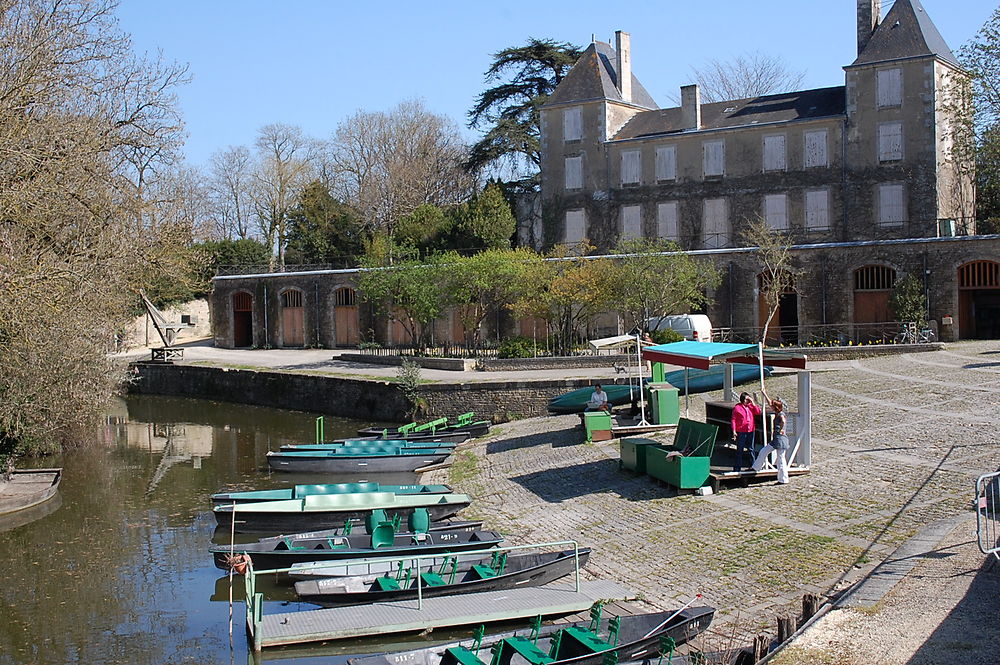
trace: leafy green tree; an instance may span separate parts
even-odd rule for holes
[[[454,224],[454,218],[449,212],[433,204],[426,203],[420,205],[410,213],[400,218],[393,229],[393,238],[397,243],[415,248],[423,255],[427,255],[433,251],[442,249],[446,246],[448,237]]]
[[[996,8],[976,36],[960,49],[959,58],[971,76],[975,109],[975,137],[977,196],[976,215],[980,223],[979,233],[991,233],[1000,231],[1000,8]]]
[[[517,287],[531,261],[538,256],[528,249],[490,249],[468,257],[457,257],[447,270],[451,300],[456,308],[463,327],[466,343],[476,346],[482,341],[482,324],[493,308],[508,307],[513,302]]]
[[[306,186],[300,196],[298,204],[289,214],[288,221],[289,228],[286,252],[286,263],[297,264],[332,264],[343,267],[355,267],[364,250],[361,221],[357,213],[349,206],[334,198],[327,187],[319,181],[313,181]]]
[[[388,240],[382,239],[370,245],[369,252],[362,260],[363,271],[359,274],[358,285],[365,298],[391,320],[399,322],[407,332],[412,344],[419,350],[425,349],[430,341],[430,333],[434,321],[442,316],[451,303],[447,277],[450,265],[458,257],[452,254],[434,255],[421,262],[414,249],[395,246]]]
[[[695,259],[681,250],[674,242],[633,238],[622,242],[615,252],[622,257],[613,263],[606,276],[617,293],[614,303],[615,310],[621,315],[628,328],[635,326],[645,327],[647,318],[688,312],[706,303],[706,291],[718,285],[721,277],[711,262]]]
[[[890,296],[890,306],[895,315],[897,320],[904,322],[916,322],[920,328],[926,325],[926,300],[922,286],[919,280],[912,274],[908,274],[896,281]]]
[[[449,248],[464,253],[486,249],[496,249],[509,248],[511,239],[516,229],[516,220],[510,205],[498,183],[490,183],[467,203],[455,209],[453,213],[454,220],[449,241]]]
[[[505,167],[524,176],[525,184],[535,182],[540,161],[539,109],[579,58],[582,52],[577,46],[548,39],[529,38],[527,45],[507,48],[494,54],[492,62],[485,74],[485,82],[494,85],[480,94],[469,114],[469,127],[485,130],[484,136],[472,146],[466,165],[471,171],[478,172],[490,167],[497,169]]]

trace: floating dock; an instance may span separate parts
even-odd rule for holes
[[[578,591],[575,586],[556,586],[515,589],[423,599],[421,608],[416,600],[411,600],[263,615],[259,601],[248,606],[247,631],[255,652],[267,647],[386,634],[418,631],[443,627],[490,623],[513,619],[570,614],[585,610],[599,599],[628,600],[636,595],[616,582],[597,580],[580,582]]]

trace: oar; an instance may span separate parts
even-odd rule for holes
[[[702,594],[698,593],[693,598],[683,605],[666,619],[648,632],[639,639],[646,639],[661,629],[686,609],[694,602],[702,597]]]

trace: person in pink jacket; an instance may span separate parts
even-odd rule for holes
[[[747,391],[740,394],[739,403],[733,407],[731,421],[732,437],[736,444],[736,454],[734,470],[738,472],[742,470],[743,454],[746,449],[753,458],[753,447],[756,421],[761,415],[762,411],[760,406],[756,404],[752,396]]]

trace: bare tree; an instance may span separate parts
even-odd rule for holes
[[[338,198],[360,210],[369,233],[390,232],[396,221],[424,203],[439,205],[461,202],[472,192],[474,183],[461,166],[465,151],[457,125],[445,117],[431,113],[418,101],[407,101],[387,113],[360,111],[340,124],[328,146],[328,164],[334,180],[332,188]]]
[[[243,146],[232,146],[212,154],[211,161],[209,183],[209,194],[212,211],[216,221],[216,235],[221,239],[247,239],[251,234],[251,225],[253,205],[251,197],[253,158],[249,150]]]
[[[787,235],[771,228],[762,216],[750,220],[742,234],[743,245],[755,248],[754,255],[760,269],[761,282],[759,296],[767,308],[767,317],[761,333],[760,341],[766,344],[768,330],[780,306],[782,296],[787,293],[794,292],[797,270],[792,261],[791,246]]]
[[[0,267],[0,443],[0,457],[25,449],[44,450],[69,441],[98,415],[124,375],[106,356],[115,332],[129,318],[136,291],[153,275],[175,270],[174,248],[190,238],[189,227],[168,214],[151,223],[154,207],[144,195],[152,173],[165,172],[175,163],[182,127],[172,90],[186,77],[183,67],[139,59],[132,53],[130,39],[118,30],[112,1],[0,0]]]
[[[750,98],[798,89],[801,85],[806,72],[790,70],[784,61],[779,57],[755,51],[738,55],[727,61],[711,59],[701,68],[692,67],[695,80],[699,85],[702,102],[707,103]]]
[[[252,173],[253,183],[251,194],[260,231],[267,245],[277,249],[277,258],[280,265],[284,265],[285,249],[288,227],[288,215],[295,206],[301,191],[312,177],[311,157],[315,149],[315,143],[304,135],[300,128],[283,124],[270,124],[261,128],[256,143],[258,154],[256,166]]]

